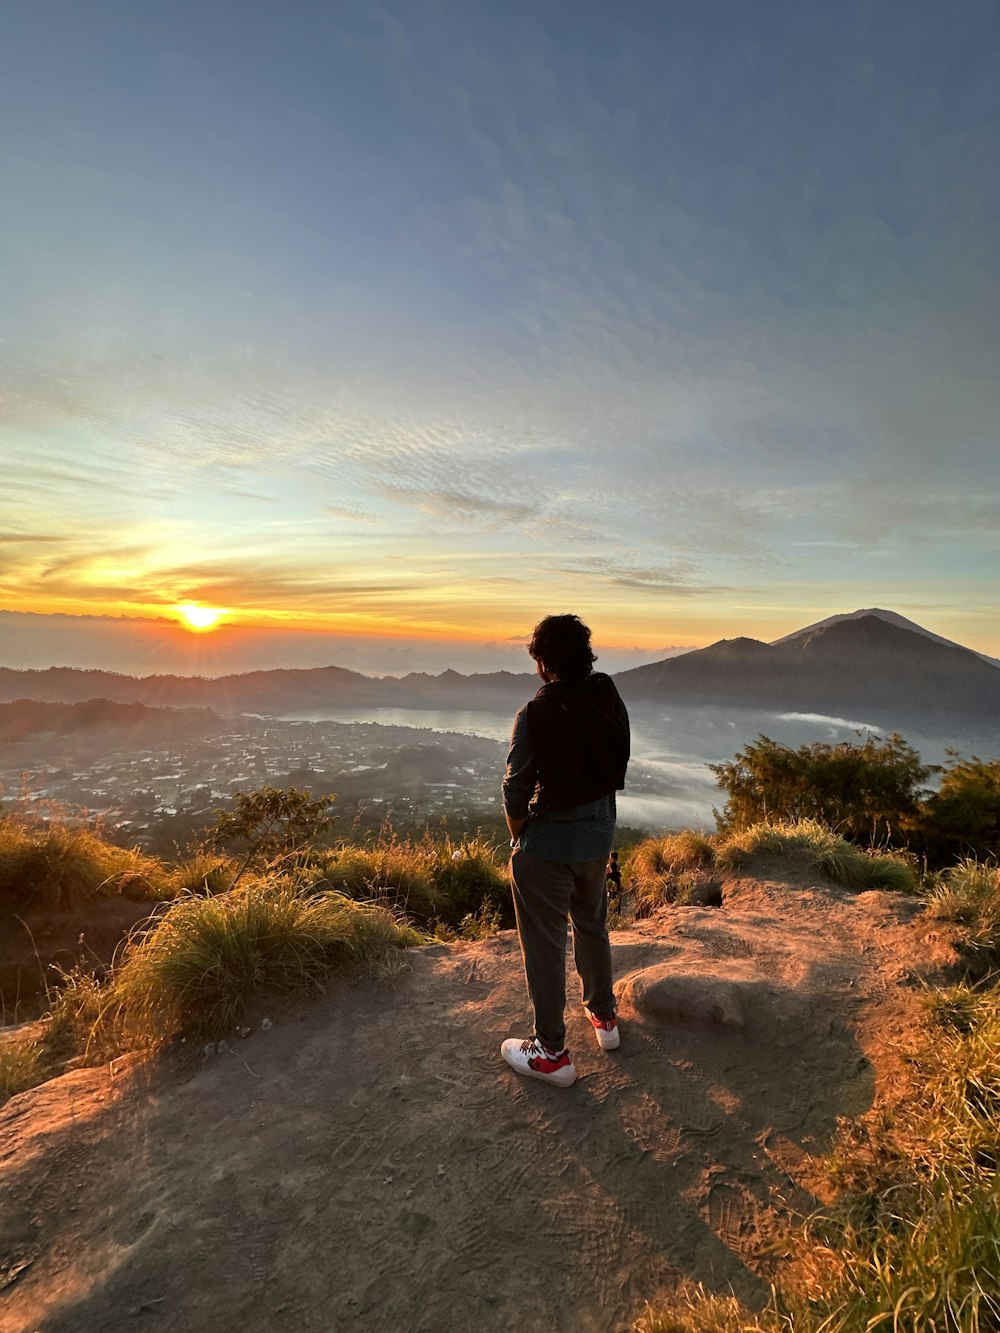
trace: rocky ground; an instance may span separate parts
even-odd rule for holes
[[[624,1035],[620,1051],[601,1053],[577,1005],[571,1010],[570,1041],[581,1078],[567,1091],[516,1077],[498,1057],[501,1039],[530,1032],[516,937],[409,951],[392,981],[337,980],[326,994],[292,1010],[259,1010],[253,1035],[224,1049],[76,1072],[11,1100],[0,1115],[0,1330],[97,1330],[330,1331],[613,1330],[626,1328],[648,1299],[688,1278],[753,1301],[768,1291],[767,1238],[828,1194],[821,1162],[838,1122],[904,1090],[902,1056],[917,1013],[921,978],[939,976],[953,959],[949,942],[913,900],[883,893],[847,893],[790,871],[785,861],[727,883],[724,908],[672,908],[613,936]]]

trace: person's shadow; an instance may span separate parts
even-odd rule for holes
[[[806,976],[799,987],[772,986],[778,1007],[789,1017],[788,1026],[765,1040],[711,1024],[670,1023],[627,1011],[622,1014],[622,1048],[591,1058],[583,1053],[590,1039],[585,1022],[570,1034],[581,1075],[577,1085],[589,1098],[584,1110],[552,1105],[552,1121],[573,1120],[565,1128],[582,1170],[614,1198],[627,1226],[667,1262],[669,1279],[688,1278],[719,1294],[733,1294],[757,1308],[768,1299],[772,1258],[766,1251],[792,1220],[814,1211],[821,1202],[809,1186],[823,1170],[816,1158],[831,1146],[840,1116],[856,1116],[872,1105],[874,1072],[849,1028],[832,1020]],[[648,1270],[636,1273],[634,1298],[648,1299]]]

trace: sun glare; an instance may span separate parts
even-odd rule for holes
[[[217,626],[223,614],[222,609],[200,606],[193,603],[187,603],[175,608],[183,624],[189,629],[200,632],[211,630]]]

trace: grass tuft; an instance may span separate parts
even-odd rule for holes
[[[209,896],[226,891],[232,884],[238,872],[238,865],[233,859],[217,854],[199,850],[176,866],[169,874],[168,882],[172,897],[190,894]]]
[[[136,850],[119,848],[103,840],[95,831],[59,823],[34,827],[14,817],[0,818],[0,902],[14,910],[32,908],[53,911],[69,910],[98,895],[109,896],[119,895],[144,900],[167,895],[167,872],[159,861]]]
[[[685,876],[699,872],[712,865],[715,858],[715,848],[707,836],[695,830],[686,829],[678,833],[659,838],[646,839],[628,854],[623,865],[623,876],[629,883],[639,915],[646,914],[663,904],[675,901],[687,883]]]
[[[938,886],[932,892],[929,910],[938,918],[956,923],[964,929],[960,943],[975,972],[984,973],[1000,966],[1000,867],[995,863],[966,859],[945,871]]]
[[[292,885],[264,880],[215,897],[179,899],[144,937],[131,945],[113,979],[101,1018],[149,1043],[177,1036],[216,1037],[234,1028],[251,998],[261,993],[285,994],[320,985],[329,972],[357,963],[382,961],[390,951],[418,942],[421,937],[382,908],[358,903],[339,893],[307,894]]]
[[[323,881],[330,887],[356,900],[375,900],[407,913],[425,926],[437,921],[456,927],[463,918],[478,911],[484,902],[489,902],[508,920],[511,914],[510,891],[505,874],[499,869],[496,849],[480,836],[457,843],[448,838],[438,841],[428,836],[418,841],[389,838],[366,848],[346,845],[331,851],[318,862]]]
[[[9,1039],[0,1044],[0,1105],[18,1093],[36,1086],[43,1081],[46,1076],[42,1049],[37,1041],[23,1042]]]
[[[699,1284],[681,1292],[669,1305],[649,1305],[634,1325],[634,1333],[750,1333],[754,1330],[770,1330],[781,1325],[759,1322],[737,1299],[710,1294]]]
[[[901,855],[879,854],[860,849],[813,820],[790,825],[757,824],[729,835],[715,853],[717,864],[724,869],[742,868],[754,855],[802,856],[811,868],[820,871],[837,884],[854,889],[880,889],[913,893],[918,884],[912,863]]]

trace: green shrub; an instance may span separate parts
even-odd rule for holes
[[[1000,760],[984,761],[974,756],[967,761],[953,754],[950,764],[943,770],[938,790],[923,803],[919,825],[919,836],[930,860],[937,866],[965,855],[982,858],[1000,855]]]
[[[503,928],[504,923],[499,908],[487,900],[482,903],[478,910],[463,917],[455,927],[441,921],[433,923],[433,938],[444,942],[465,941],[475,941],[489,938]]]
[[[921,764],[919,754],[896,733],[887,738],[869,737],[863,744],[814,742],[794,750],[763,735],[727,762],[711,766],[720,788],[727,794],[727,803],[718,820],[723,831],[740,830],[760,823],[813,821],[837,829],[845,837],[868,846],[906,841],[906,832],[917,816],[924,785],[933,770]]]

